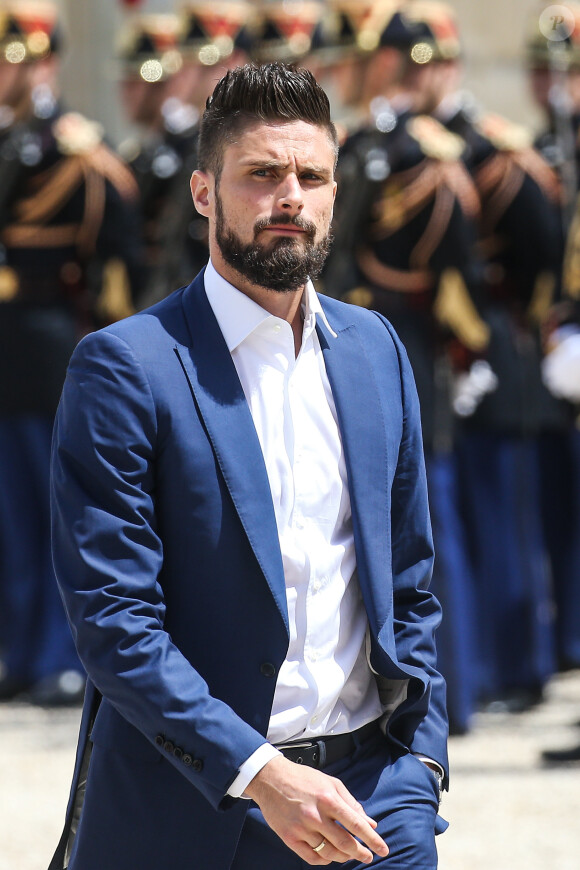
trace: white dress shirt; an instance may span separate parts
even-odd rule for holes
[[[334,337],[311,282],[307,284],[302,304],[303,322],[302,344],[296,357],[293,330],[288,322],[271,314],[222,278],[210,262],[205,273],[205,290],[236,368],[260,441],[273,500],[285,576],[290,638],[288,653],[278,674],[267,740],[245,763],[227,793],[238,798],[261,767],[278,752],[272,745],[299,738],[311,738],[354,731],[382,714],[376,681],[366,659],[367,618],[355,572],[356,565],[346,467],[334,403],[316,330],[316,318],[320,318]]]

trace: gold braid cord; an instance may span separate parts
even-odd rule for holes
[[[414,269],[424,268],[446,233],[456,200],[467,218],[475,219],[479,214],[479,198],[473,182],[461,163],[457,161],[439,161],[427,158],[417,166],[410,170],[392,176],[377,207],[378,218],[370,227],[371,237],[376,240],[387,238],[406,225],[425,208],[430,201],[434,201],[434,208],[426,230],[413,251],[411,264]]]
[[[475,176],[476,184],[484,204],[483,211],[483,225],[482,229],[484,236],[491,235],[494,231],[499,221],[513,202],[521,189],[525,179],[525,172],[513,158],[512,153],[508,152],[498,152],[485,162]]]
[[[484,218],[483,234],[492,234],[501,218],[515,199],[523,184],[526,175],[532,178],[545,195],[552,201],[557,202],[559,195],[559,185],[556,175],[540,156],[530,148],[513,151],[498,151],[485,161],[475,176],[475,183],[485,206],[483,210]]]
[[[429,292],[433,286],[433,277],[429,271],[420,271],[402,270],[387,266],[379,260],[370,248],[362,247],[356,253],[357,262],[364,276],[372,283],[381,289],[412,294]]]
[[[568,236],[563,267],[563,289],[564,293],[568,298],[576,301],[580,300],[580,197],[577,201],[575,217],[572,222]]]

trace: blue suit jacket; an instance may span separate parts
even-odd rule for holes
[[[229,867],[247,804],[225,795],[241,764],[262,743],[267,730],[277,672],[287,651],[288,629],[284,576],[270,488],[255,428],[233,363],[206,296],[201,273],[192,284],[148,310],[85,338],[73,354],[56,421],[52,481],[54,558],[57,576],[80,656],[90,677],[69,814],[73,813],[83,751],[88,737],[90,704],[96,690],[104,696],[91,733],[93,756],[71,869]],[[406,698],[388,720],[390,739],[447,765],[444,683],[437,671],[433,633],[440,620],[439,605],[428,590],[433,559],[417,398],[408,359],[390,325],[377,314],[322,297],[322,302],[336,339],[321,324],[317,327],[337,410],[347,463],[359,580],[370,624],[371,664],[389,688],[407,685]]]

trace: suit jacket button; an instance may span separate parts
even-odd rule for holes
[[[269,662],[264,662],[260,667],[260,671],[263,676],[268,677],[273,677],[276,673],[276,669],[275,665]]]
[[[182,762],[187,766],[191,766],[193,762],[193,758],[192,757],[189,753],[185,753],[182,757]]]
[[[183,751],[180,747],[176,746],[173,750],[173,754],[177,759],[181,759],[183,755]]]
[[[174,749],[174,745],[171,741],[167,740],[165,742],[163,747],[165,751],[169,752],[167,753],[172,753]]]
[[[203,770],[203,761],[199,759],[193,759],[192,769],[199,773]]]
[[[165,741],[165,739],[163,735],[162,734],[158,734],[155,739],[155,743],[159,746],[163,746]]]

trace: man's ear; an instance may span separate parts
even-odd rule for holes
[[[199,214],[209,218],[213,212],[214,190],[214,179],[212,174],[204,172],[200,170],[195,170],[192,175],[190,183],[191,191],[194,205]]]

